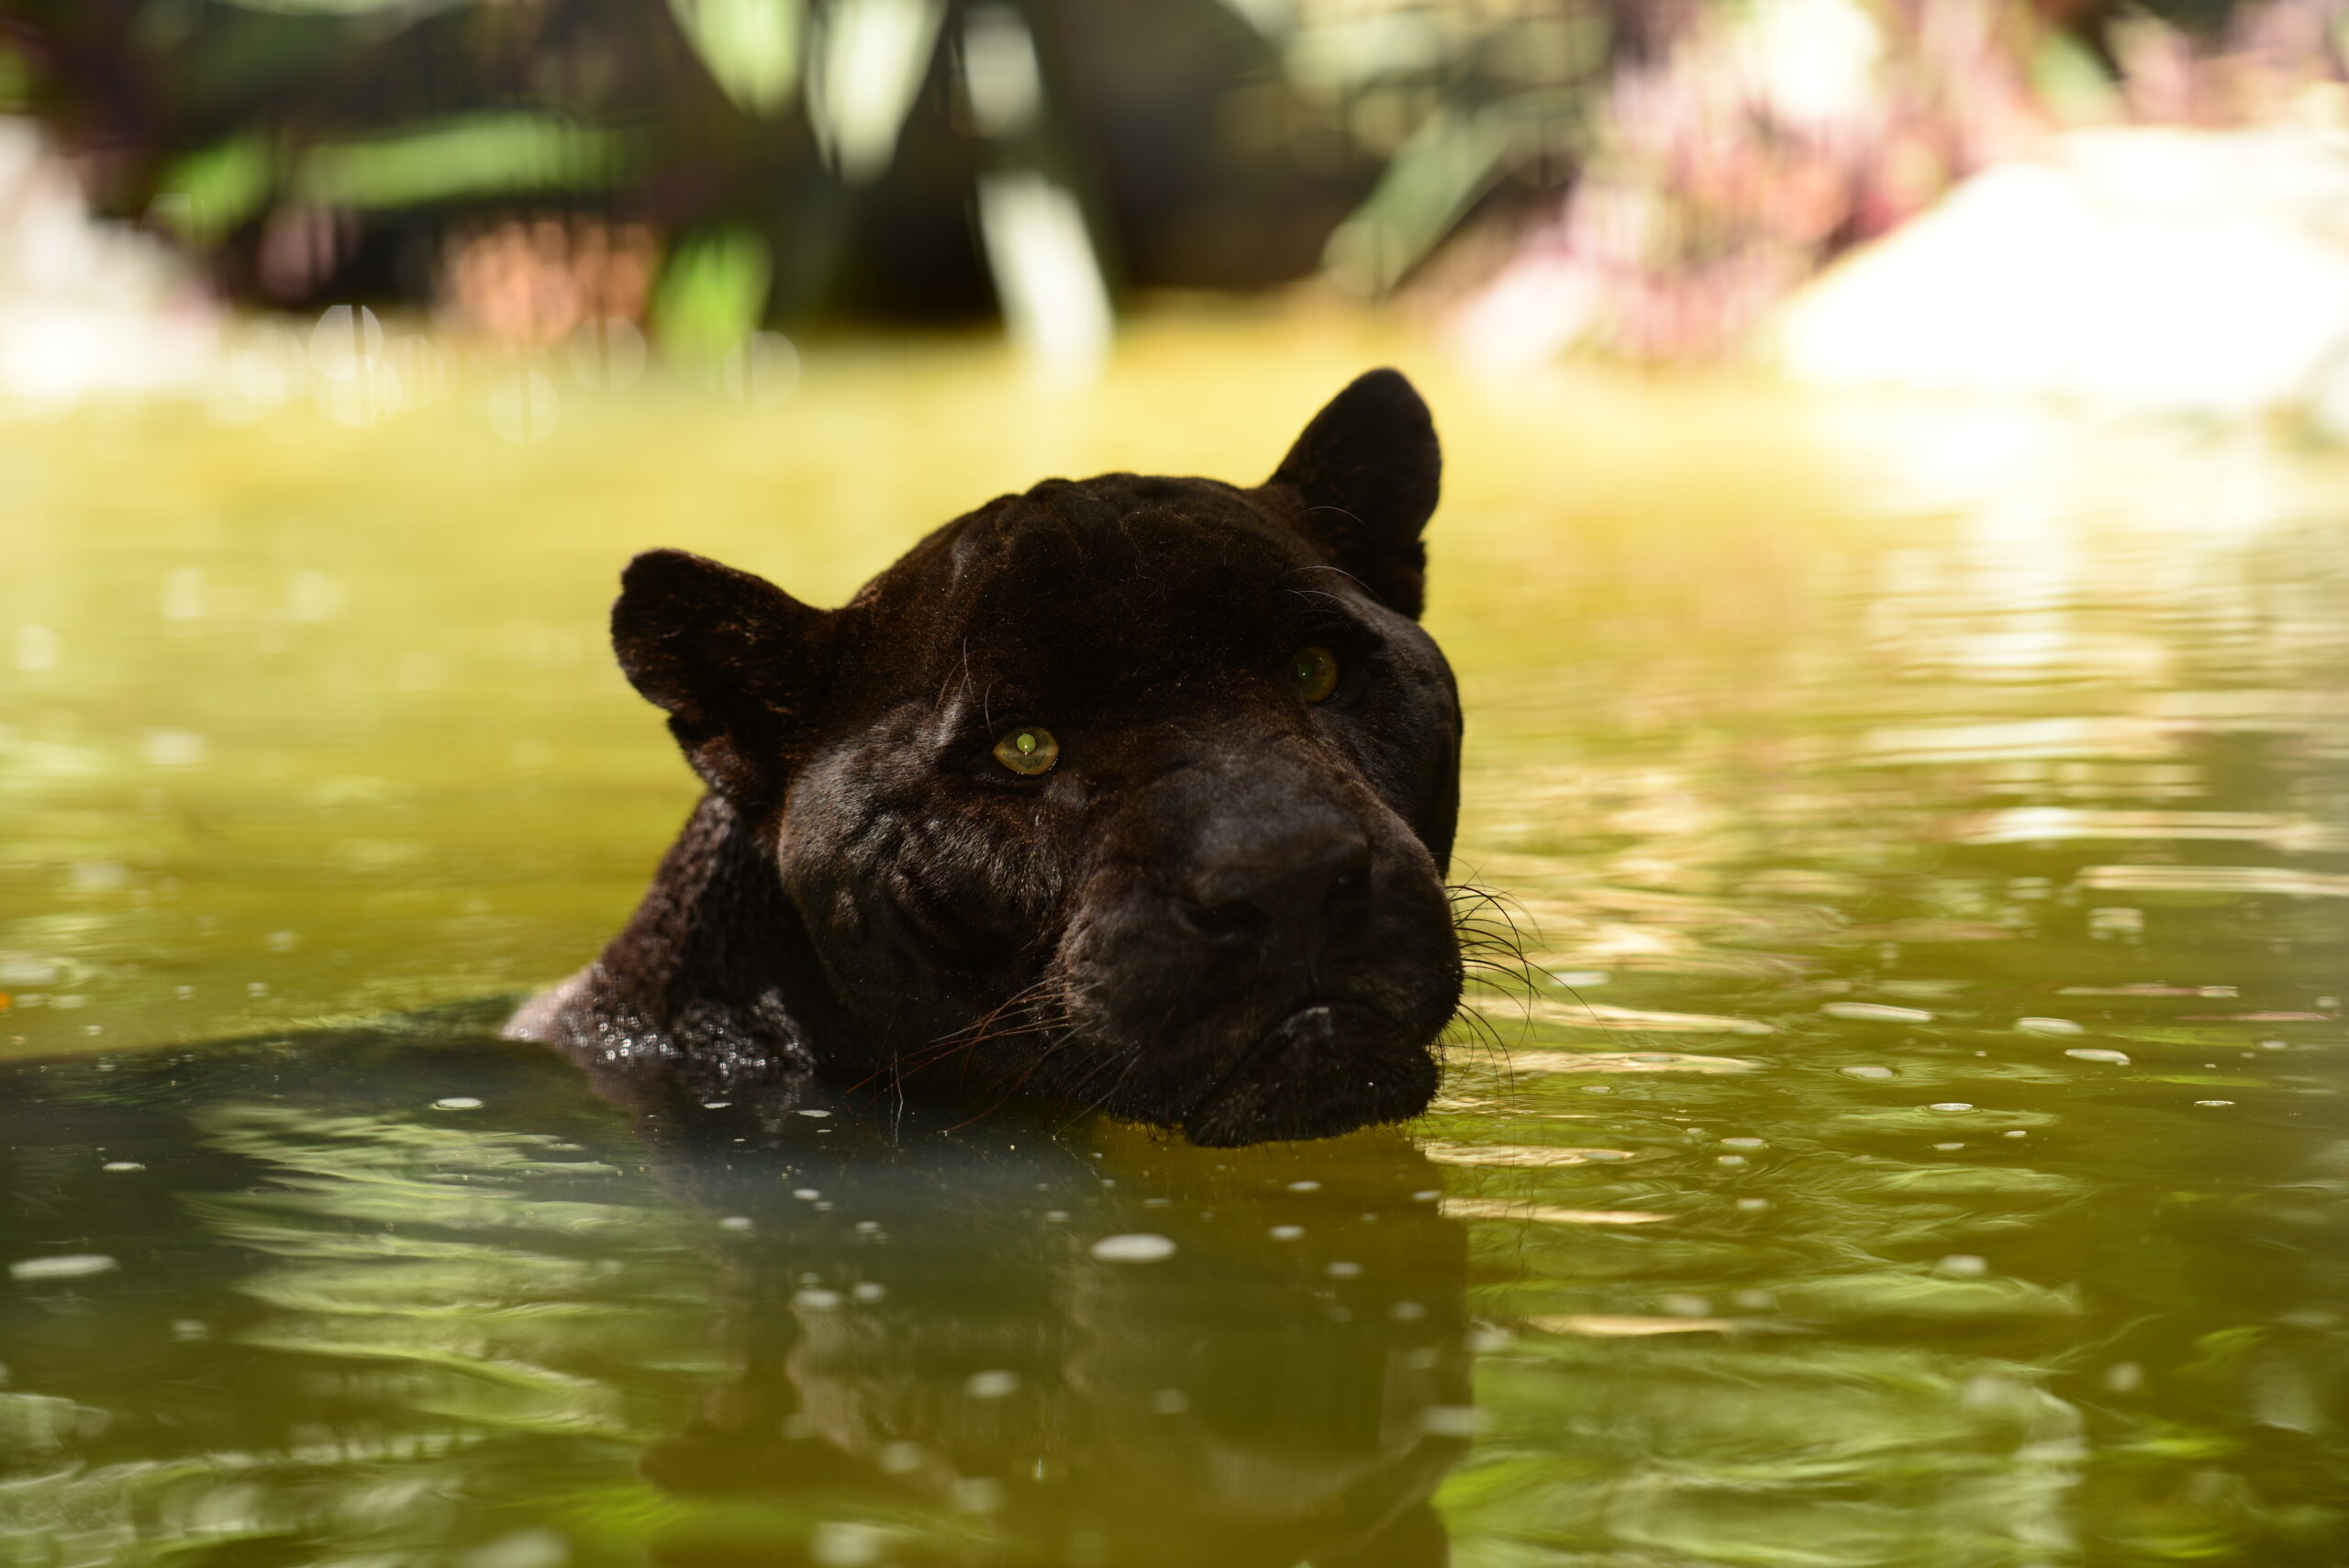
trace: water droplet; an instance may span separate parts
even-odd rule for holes
[[[1145,1262],[1161,1261],[1173,1255],[1176,1250],[1175,1243],[1168,1238],[1150,1233],[1127,1233],[1107,1237],[1095,1243],[1089,1251],[1097,1260],[1125,1262]]]

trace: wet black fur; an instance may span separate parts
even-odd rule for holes
[[[1423,1110],[1438,1083],[1434,1040],[1458,1002],[1463,967],[1442,884],[1456,815],[1460,716],[1450,668],[1421,628],[1424,525],[1437,500],[1441,455],[1426,407],[1399,373],[1378,370],[1352,384],[1313,420],[1269,481],[1250,490],[1209,480],[1110,474],[1001,497],[932,533],[838,611],[814,610],[763,580],[682,551],[652,550],[629,563],[612,617],[614,646],[631,684],[660,707],[707,791],[634,917],[591,967],[518,1013],[508,1032],[718,1086],[745,1075],[814,1071],[840,1086],[941,1085],[984,1108],[1018,1095],[1105,1109],[1220,1144],[1326,1135]],[[994,741],[1019,724],[1049,728],[1063,749],[1053,772],[1023,779],[992,759]],[[1308,644],[1334,650],[1342,677],[1326,702],[1302,700],[1292,657]]]

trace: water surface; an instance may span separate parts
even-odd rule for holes
[[[1763,389],[1572,375],[1494,387],[1418,364],[1451,457],[1429,618],[1460,669],[1472,727],[1459,877],[1499,895],[1481,1028],[1460,1030],[1439,1108],[1408,1129],[1235,1153],[1050,1116],[878,1115],[819,1094],[707,1103],[618,1090],[493,1036],[502,998],[563,973],[620,920],[691,797],[658,719],[610,670],[599,630],[618,562],[651,543],[702,549],[831,604],[937,520],[1046,473],[1129,468],[1253,477],[1331,389],[1395,349],[1334,327],[1190,324],[1144,330],[1103,388],[1052,398],[979,349],[818,351],[790,401],[751,409],[678,388],[603,398],[573,385],[546,439],[514,445],[468,394],[357,428],[302,405],[234,426],[198,407],[100,410],[0,430],[11,567],[0,600],[0,1562],[273,1564],[1436,1562],[1584,1565],[2339,1563],[2349,1548],[2349,1121],[2342,1104],[2349,944],[2349,469],[2258,435],[2087,426],[2047,412],[1797,404]]]

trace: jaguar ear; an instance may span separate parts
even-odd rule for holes
[[[1339,567],[1361,581],[1389,607],[1416,619],[1424,606],[1425,552],[1419,536],[1440,496],[1442,453],[1428,408],[1409,383],[1393,369],[1378,369],[1355,379],[1313,418],[1260,493],[1266,496]]]
[[[710,788],[739,803],[759,804],[781,790],[794,740],[802,735],[828,669],[832,614],[807,606],[763,579],[684,550],[662,550],[640,554],[626,567],[611,617],[612,640],[621,669],[638,692],[668,713],[670,728],[695,770]]]

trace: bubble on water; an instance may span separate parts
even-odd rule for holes
[[[1977,1277],[1988,1273],[1988,1265],[1986,1260],[1978,1255],[1964,1254],[1951,1254],[1939,1260],[1936,1265],[1937,1272],[1954,1277]]]
[[[1936,1143],[1932,1146],[1936,1151],[1952,1152],[1963,1150],[1966,1146],[1963,1141]]]
[[[1736,1200],[1736,1207],[1741,1210],[1754,1211],[1765,1209],[1770,1207],[1768,1199],[1761,1197],[1742,1197]]]
[[[1126,1233],[1107,1237],[1095,1243],[1090,1250],[1091,1255],[1100,1261],[1126,1262],[1146,1262],[1161,1261],[1173,1255],[1177,1247],[1170,1238],[1151,1233]]]
[[[878,1455],[879,1467],[886,1473],[904,1474],[921,1469],[926,1457],[919,1446],[909,1441],[898,1440],[885,1445]]]
[[[843,1299],[840,1292],[826,1288],[809,1286],[796,1290],[792,1298],[794,1305],[801,1309],[812,1311],[828,1311],[837,1308]]]
[[[1885,1004],[1853,1002],[1834,1002],[1822,1005],[1820,1011],[1826,1016],[1844,1020],[1899,1023],[1921,1023],[1932,1021],[1935,1015],[1925,1009]]]
[[[89,1277],[116,1271],[120,1266],[115,1258],[100,1254],[66,1254],[22,1260],[8,1265],[11,1277],[21,1282],[39,1282]]]
[[[1153,1413],[1164,1416],[1181,1415],[1188,1410],[1190,1402],[1187,1395],[1183,1390],[1168,1388],[1155,1391],[1151,1396],[1150,1407]]]
[[[2223,1107],[2234,1106],[2236,1102],[2225,1099],[2204,1099],[2194,1102],[2198,1106],[2217,1107]]]
[[[1596,1095],[1610,1095],[1613,1091],[1612,1085],[1604,1084],[1587,1084],[1581,1086],[1581,1092]]]
[[[721,1100],[702,1102],[702,1108],[715,1110],[726,1108],[730,1106],[732,1102]]]
[[[1360,1277],[1364,1271],[1359,1262],[1345,1261],[1334,1261],[1326,1265],[1325,1273],[1332,1279],[1348,1279]]]
[[[2066,1057],[2093,1062],[2126,1065],[2131,1063],[2131,1058],[2125,1053],[2119,1051],[2100,1048],[2074,1048],[2065,1051]]]
[[[816,1119],[830,1118],[833,1113],[828,1109],[815,1108],[802,1108],[796,1113],[802,1117]]]
[[[1287,1240],[1300,1239],[1305,1233],[1303,1227],[1290,1224],[1271,1227],[1268,1233],[1274,1240]]]
[[[269,951],[279,953],[291,951],[298,943],[297,932],[288,929],[270,932],[264,940],[264,944]]]
[[[449,1096],[433,1101],[433,1108],[444,1110],[470,1110],[481,1108],[484,1103],[478,1098],[468,1096]]]
[[[1886,1080],[1897,1076],[1897,1071],[1891,1067],[1877,1065],[1854,1065],[1843,1067],[1839,1071],[1844,1075],[1864,1080]]]
[[[1044,1220],[1056,1223],[1068,1221],[1072,1217],[1068,1211],[1055,1209],[1046,1211],[1041,1217]]]
[[[2021,1032],[2042,1035],[2065,1036],[2076,1036],[2085,1032],[2084,1027],[2076,1021],[2056,1018],[2026,1017],[2016,1019],[2015,1028]]]
[[[819,1190],[811,1188],[793,1188],[791,1195],[795,1198],[803,1201],[813,1201],[820,1197]]]
[[[1725,1167],[1734,1168],[1746,1166],[1750,1162],[1745,1156],[1735,1154],[1725,1154],[1717,1157],[1717,1163]]]
[[[1956,1113],[1970,1112],[1976,1108],[1973,1104],[1965,1102],[1937,1102],[1930,1105],[1927,1108],[1936,1112],[1946,1113]]]
[[[129,1161],[111,1161],[101,1166],[102,1170],[108,1173],[133,1173],[144,1171],[146,1167],[142,1163]]]
[[[1719,1140],[1724,1146],[1741,1149],[1756,1149],[1767,1147],[1767,1140],[1759,1137],[1738,1136],[1722,1138]]]
[[[1442,1195],[1440,1189],[1423,1189],[1413,1192],[1410,1195],[1412,1200],[1418,1202],[1430,1202],[1439,1200]]]
[[[2008,1139],[2022,1139],[2028,1136],[2026,1130],[2018,1129],[2005,1130],[2001,1136]]]
[[[1609,981],[1610,975],[1608,972],[1595,971],[1562,971],[1550,972],[1553,979],[1561,985],[1570,988],[1585,988],[1604,984]]]
[[[183,1341],[199,1341],[209,1338],[211,1330],[209,1325],[199,1319],[188,1318],[173,1319],[168,1328],[173,1340]]]
[[[879,1233],[882,1228],[879,1222],[872,1220],[863,1220],[855,1223],[854,1230],[861,1235],[872,1235]]]
[[[852,1299],[861,1304],[872,1304],[884,1299],[887,1294],[886,1287],[879,1283],[867,1281],[859,1283],[853,1285],[850,1294]]]
[[[2131,1394],[2140,1389],[2143,1383],[2143,1371],[2141,1364],[2133,1362],[2116,1362],[2107,1369],[2102,1380],[2105,1391],[2117,1395]]]
[[[1321,1183],[1312,1180],[1298,1180],[1287,1184],[1287,1190],[1295,1192],[1308,1192],[1319,1190]]]
[[[734,1232],[746,1232],[753,1229],[753,1221],[750,1217],[740,1216],[730,1216],[719,1218],[718,1225],[723,1229]]]
[[[2268,1051],[2284,1051],[2289,1049],[2289,1042],[2280,1040],[2265,1040],[2258,1042],[2259,1049]]]
[[[1427,1309],[1420,1303],[1410,1301],[1397,1301],[1390,1307],[1388,1316],[1394,1320],[1400,1322],[1420,1321],[1427,1318]]]

